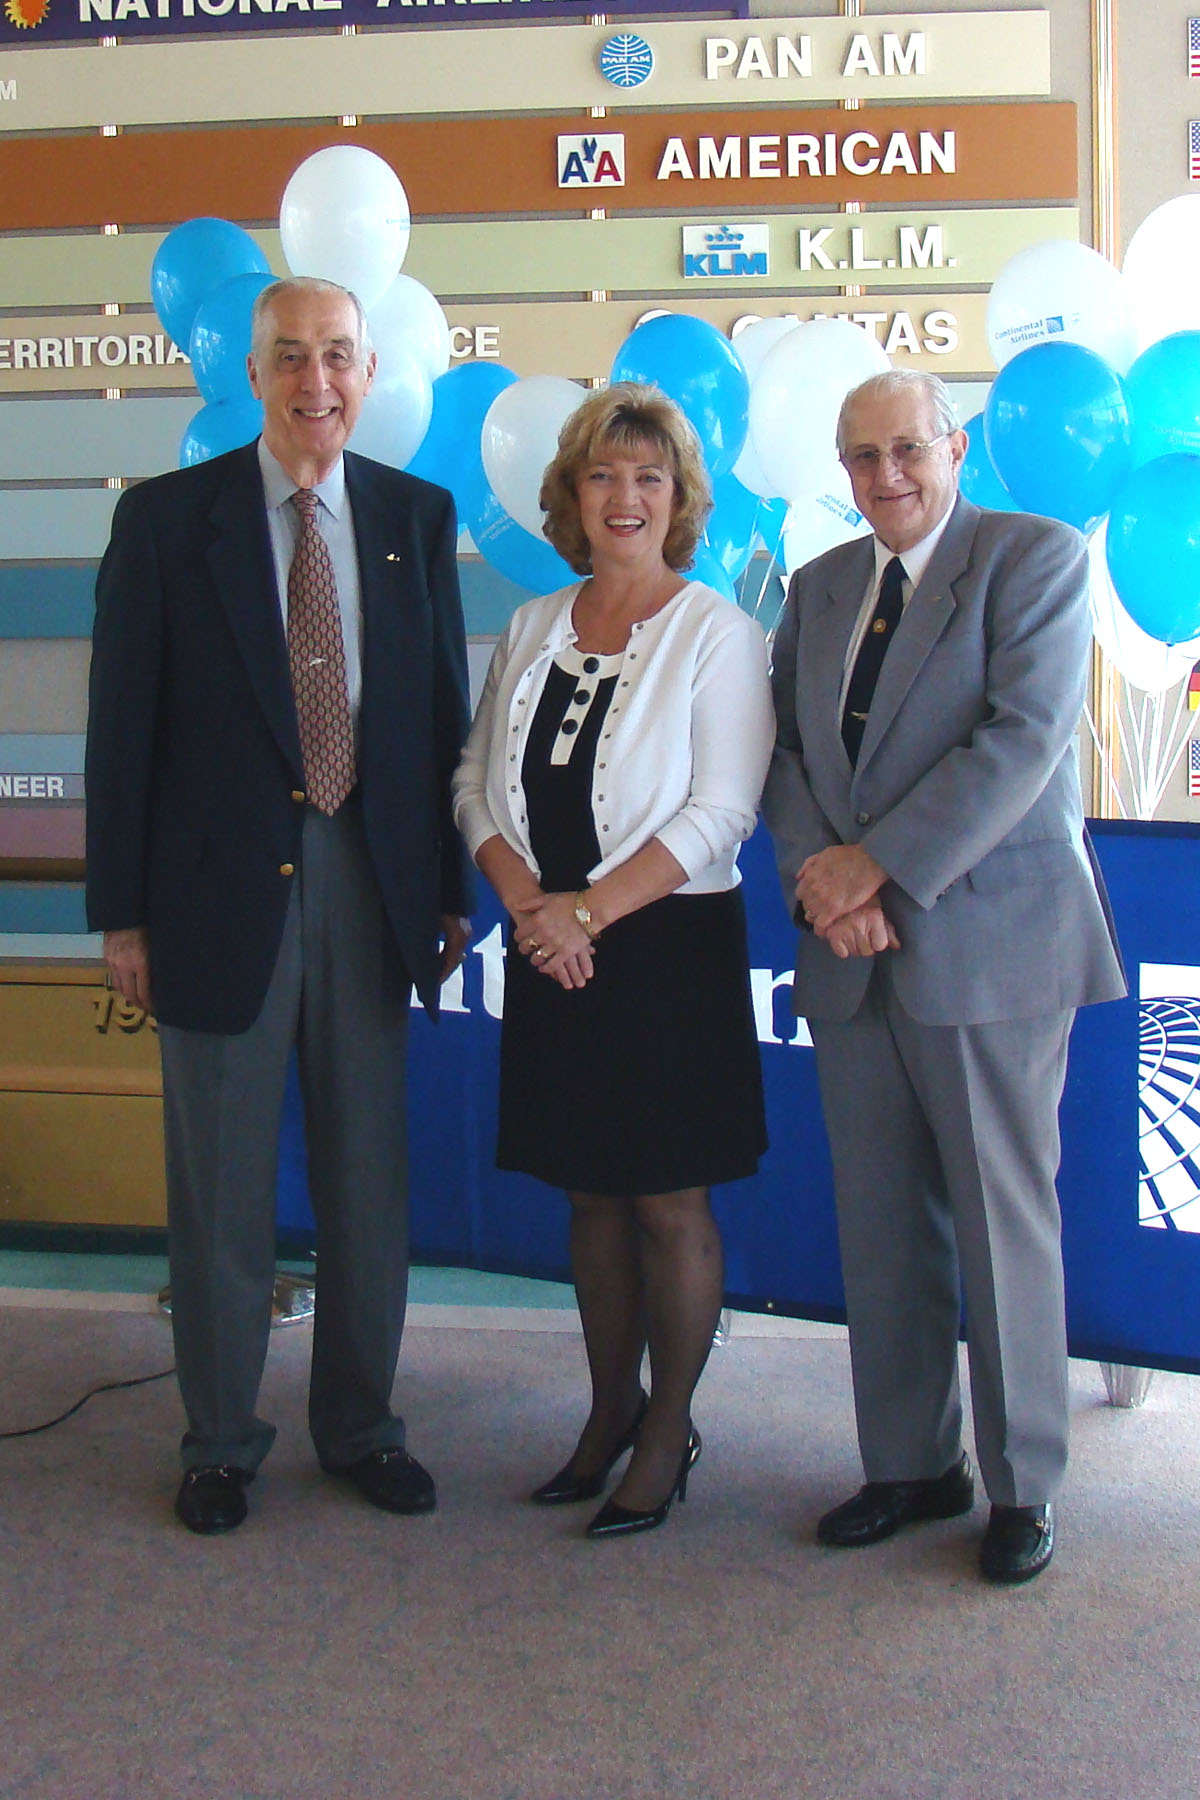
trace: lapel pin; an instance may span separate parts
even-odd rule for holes
[[[396,563],[402,560],[398,553],[390,552],[386,556],[386,560],[390,563]]]

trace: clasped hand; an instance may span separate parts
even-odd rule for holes
[[[593,975],[593,956],[592,941],[575,916],[575,895],[567,893],[549,893],[518,903],[513,912],[515,941],[520,952],[530,958],[535,968],[554,979],[565,989],[582,988]]]
[[[832,845],[807,858],[797,874],[796,901],[814,932],[842,959],[858,955],[871,955],[900,947],[898,937],[876,896],[888,877],[879,863],[859,845]]]

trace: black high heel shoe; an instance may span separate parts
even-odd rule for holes
[[[602,1493],[611,1470],[622,1455],[632,1448],[646,1414],[649,1400],[643,1389],[635,1416],[599,1469],[587,1476],[577,1477],[572,1474],[570,1462],[557,1472],[545,1483],[533,1491],[529,1497],[532,1503],[545,1506],[569,1504],[595,1498]]]
[[[595,1538],[629,1535],[655,1529],[664,1522],[677,1495],[681,1504],[685,1501],[689,1473],[701,1454],[702,1440],[695,1428],[690,1426],[688,1441],[676,1480],[665,1500],[656,1508],[646,1511],[636,1511],[624,1507],[612,1499],[608,1499],[586,1528],[586,1535]]]

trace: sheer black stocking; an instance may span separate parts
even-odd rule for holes
[[[592,1409],[571,1463],[572,1473],[583,1477],[600,1467],[638,1410],[641,1357],[648,1342],[652,1383],[650,1404],[625,1476],[614,1494],[622,1505],[638,1511],[660,1505],[677,1477],[688,1438],[692,1396],[706,1362],[718,1322],[723,1294],[723,1260],[719,1235],[709,1207],[706,1188],[628,1199],[572,1193],[571,1258],[592,1383]]]

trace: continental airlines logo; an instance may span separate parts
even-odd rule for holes
[[[1139,1117],[1140,1162],[1139,1224],[1156,1229],[1194,1233],[1200,1231],[1200,968],[1192,966],[1142,964],[1140,970]]]

